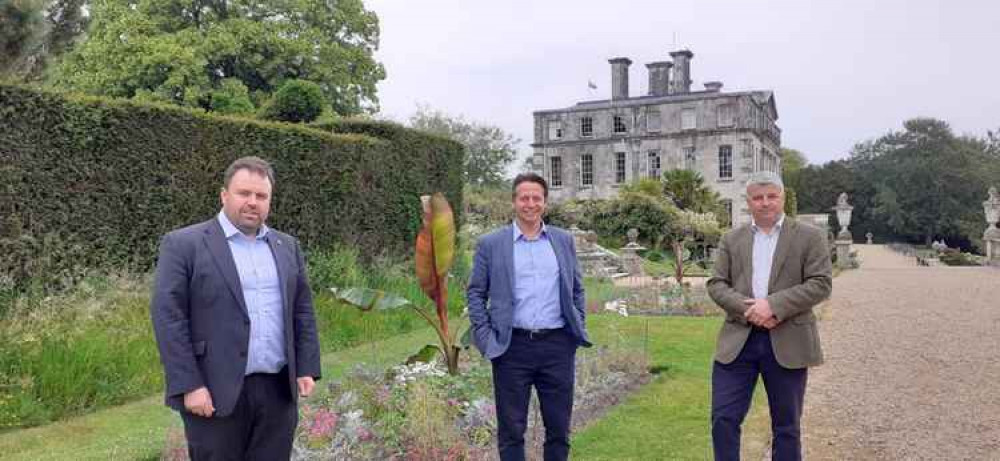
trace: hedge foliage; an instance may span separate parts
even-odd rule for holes
[[[455,205],[462,202],[463,147],[455,142],[385,122],[345,120],[310,127],[208,115],[197,111],[47,92],[0,83],[0,247],[5,251],[0,268],[0,284],[21,286],[33,279],[52,282],[86,269],[147,270],[153,265],[160,236],[169,230],[207,219],[219,212],[223,170],[232,160],[245,155],[256,155],[272,161],[277,175],[270,225],[299,237],[305,248],[327,248],[339,243],[357,246],[363,255],[407,255],[421,221],[419,195],[441,190]]]

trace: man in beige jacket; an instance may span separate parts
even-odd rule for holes
[[[718,338],[712,377],[712,435],[715,460],[739,460],[741,426],[749,408],[758,376],[762,377],[768,398],[772,424],[772,460],[777,461],[801,460],[800,422],[807,379],[807,367],[819,365],[823,360],[813,307],[828,297],[832,289],[831,261],[826,239],[822,231],[784,215],[784,190],[780,177],[773,173],[761,173],[751,177],[746,186],[746,199],[753,218],[752,223],[734,228],[721,239],[713,276],[707,282],[709,295],[725,312],[726,317]]]

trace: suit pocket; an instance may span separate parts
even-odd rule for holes
[[[195,356],[204,356],[206,352],[206,348],[207,346],[206,341],[200,341],[192,343],[193,352]]]

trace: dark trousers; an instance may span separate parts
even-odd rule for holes
[[[503,355],[494,359],[492,368],[498,423],[498,447],[501,461],[521,461],[525,459],[524,435],[526,429],[531,390],[533,385],[537,393],[545,429],[544,459],[548,461],[567,460],[569,453],[569,436],[574,393],[576,340],[568,329],[553,330],[541,336],[528,334],[523,330],[514,330],[509,348]]]
[[[740,460],[741,426],[750,406],[758,375],[762,377],[767,395],[772,425],[772,460],[777,461],[801,461],[800,422],[807,379],[807,369],[787,369],[778,364],[773,351],[769,332],[755,328],[751,333],[742,351],[731,364],[714,363],[712,378],[712,433],[715,461]]]
[[[298,413],[289,388],[287,369],[277,374],[253,374],[246,377],[237,403],[233,413],[227,416],[206,418],[181,412],[191,461],[245,460],[266,461],[289,459],[295,430],[298,420]]]

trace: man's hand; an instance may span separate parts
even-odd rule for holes
[[[187,411],[193,414],[207,418],[212,416],[215,410],[210,393],[206,387],[201,387],[184,395],[184,405]]]
[[[743,301],[748,307],[744,314],[747,321],[754,325],[767,329],[773,329],[780,323],[771,310],[768,300],[766,298],[762,299],[747,299]]]
[[[299,396],[304,398],[309,396],[313,392],[315,385],[315,380],[311,377],[307,376],[297,378]]]

